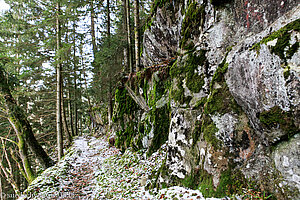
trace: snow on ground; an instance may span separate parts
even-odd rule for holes
[[[74,144],[68,151],[63,160],[53,167],[49,168],[33,181],[20,199],[46,199],[78,199],[82,200],[89,199],[114,199],[119,200],[123,199],[138,200],[172,199],[177,200],[205,199],[199,191],[176,186],[159,190],[155,189],[146,190],[156,178],[155,174],[161,167],[166,156],[166,151],[167,145],[163,145],[158,151],[147,159],[144,152],[134,152],[129,148],[123,155],[119,150],[114,147],[109,147],[106,139],[97,139],[93,137],[79,137],[74,140]],[[214,197],[209,200],[216,200]]]

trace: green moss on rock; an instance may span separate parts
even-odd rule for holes
[[[118,122],[120,126],[118,133],[117,131],[116,146],[119,147],[123,152],[127,147],[132,147],[136,150],[143,148],[142,139],[149,134],[152,129],[154,136],[148,150],[148,155],[150,155],[158,149],[161,145],[165,143],[168,137],[168,132],[170,121],[170,105],[168,102],[163,106],[157,109],[157,101],[161,99],[164,96],[168,95],[168,92],[171,86],[168,79],[162,74],[163,72],[156,72],[151,74],[152,78],[147,77],[146,73],[141,72],[136,74],[132,83],[132,87],[143,88],[143,92],[148,105],[151,109],[146,118],[142,122],[138,122],[135,116],[139,108],[135,102],[127,92],[125,88],[120,88],[116,90],[115,101],[116,99],[116,106],[114,110],[114,116],[113,118],[114,122]],[[150,92],[148,92],[150,82],[152,82],[152,88]],[[148,84],[148,78],[151,79]]]
[[[115,95],[116,106],[114,107],[113,122],[117,123],[117,121],[120,125],[120,130],[116,132],[116,139],[115,145],[120,148],[123,152],[127,148],[133,145],[133,139],[136,135],[138,132],[135,127],[137,127],[137,124],[133,121],[135,120],[127,120],[130,119],[134,119],[134,113],[138,110],[138,106],[135,101],[131,98],[126,89],[122,87],[121,87],[116,90]]]
[[[176,61],[172,66],[170,70],[170,75],[172,79],[177,79],[177,83],[176,88],[173,87],[171,91],[171,98],[178,102],[182,103],[183,105],[184,101],[184,94],[183,81],[183,77],[181,76],[183,73],[184,72],[184,68],[180,67],[178,61]]]
[[[213,182],[213,176],[203,169],[197,169],[193,171],[192,171],[191,175],[187,176],[182,180],[182,184],[186,187],[194,189],[199,189],[205,198],[215,197],[220,198],[227,196],[231,196],[234,194],[241,194],[245,191],[242,190],[247,187],[249,180],[245,179],[241,172],[238,170],[233,170],[229,167],[228,169],[222,172],[221,173],[218,186],[215,189]]]
[[[169,1],[165,0],[155,0],[152,4],[150,11],[150,14],[143,28],[143,32],[149,28],[149,26],[150,28],[153,22],[155,13],[156,13],[158,8],[161,8]]]
[[[276,128],[278,127],[286,133],[286,135],[288,138],[300,132],[299,128],[295,125],[294,117],[291,112],[287,112],[282,110],[277,106],[274,107],[267,111],[263,111],[263,112],[259,114],[259,118],[265,128],[271,129],[272,128]]]
[[[202,66],[205,65],[206,59],[206,55],[205,57],[206,50],[200,50],[200,52],[193,53],[189,54],[188,60],[186,62],[184,67],[186,74],[186,82],[187,88],[191,91],[195,93],[199,93],[201,89],[205,83],[203,74],[199,75],[197,72],[197,70],[198,66]]]
[[[117,136],[115,144],[117,147],[121,148],[121,151],[124,152],[128,147],[133,146],[133,139],[136,135],[139,132],[134,128],[138,125],[132,121],[129,121],[124,128],[123,127],[120,131],[116,132],[116,136]]]
[[[241,112],[241,108],[240,107],[236,102],[235,100],[231,95],[229,91],[229,89],[226,83],[223,83],[222,87],[217,89],[214,89],[208,99],[206,105],[204,109],[204,113],[207,114],[213,114],[217,113],[222,114],[228,113],[232,111],[239,113]]]
[[[289,40],[290,42],[291,34],[290,32],[285,32],[280,36],[282,37],[278,37],[278,39],[276,45],[271,47],[271,53],[273,53],[279,56],[280,58],[280,59],[284,60],[285,59],[284,50],[286,47],[290,45]]]
[[[266,44],[270,41],[277,39],[275,46],[271,46],[271,52],[279,56],[285,63],[287,58],[290,59],[298,49],[299,47],[299,42],[294,43],[296,44],[291,45],[290,43],[291,35],[291,31],[295,31],[299,32],[300,30],[300,19],[296,19],[298,20],[293,21],[277,31],[276,31],[262,39],[260,42],[252,46],[251,49],[256,49],[257,52],[259,52],[262,44]],[[285,55],[285,52],[286,48],[288,48],[288,50]]]
[[[212,120],[208,115],[204,115],[201,119],[202,120],[197,120],[195,123],[195,127],[192,133],[193,145],[194,147],[199,139],[200,138],[201,138],[211,145],[216,149],[220,149],[222,145],[222,141],[217,138],[215,134],[216,133],[218,132],[218,129]]]
[[[228,52],[227,52],[224,59],[223,60],[218,66],[218,67],[215,72],[213,76],[212,80],[210,84],[210,89],[213,90],[213,87],[215,83],[221,83],[225,82],[225,80],[224,76],[228,69],[228,63],[226,63],[226,59],[228,54]]]
[[[203,97],[196,105],[194,109],[202,109],[203,113],[200,120],[196,121],[195,128],[192,135],[194,145],[201,136],[207,142],[213,145],[217,150],[222,146],[222,142],[214,135],[218,130],[218,129],[212,120],[210,115],[214,115],[217,113],[222,115],[226,113],[235,113],[239,116],[243,112],[241,107],[237,103],[234,98],[231,94],[225,80],[224,76],[228,68],[228,64],[226,63],[226,58],[218,67],[212,79],[210,86],[211,91],[209,97]]]
[[[154,110],[152,115],[153,117],[153,121],[154,133],[153,131],[154,136],[150,146],[148,150],[147,154],[150,155],[160,148],[160,146],[166,142],[168,138],[169,129],[170,121],[170,107],[168,106],[164,106],[164,107]]]
[[[294,54],[298,51],[299,47],[299,42],[294,43],[291,47],[290,47],[286,53],[286,57],[287,59],[291,59]]]
[[[113,122],[117,122],[119,120],[123,120],[123,118],[125,114],[129,115],[131,114],[138,109],[138,105],[135,102],[128,94],[126,89],[124,88],[118,88],[115,93],[115,100],[117,104],[117,108],[114,108],[114,111]]]
[[[183,82],[185,79],[186,86],[188,89],[194,93],[199,93],[205,83],[204,78],[204,74],[199,74],[198,69],[198,67],[202,67],[206,65],[207,57],[206,59],[205,53],[206,55],[206,50],[202,50],[198,51],[190,52],[186,55],[186,60],[181,63],[175,62],[171,68],[170,71],[170,75],[172,79],[176,79],[177,85],[174,90],[174,87],[171,92],[171,96],[173,99],[181,104],[187,103],[187,105],[190,98],[184,96],[184,91]]]
[[[177,85],[177,89],[172,89],[171,94],[172,99],[173,99],[178,102],[182,104],[184,104],[185,100],[184,95],[184,90],[182,80],[179,80],[179,83]]]
[[[203,97],[198,101],[196,103],[193,109],[198,109],[204,107],[204,106],[207,101],[207,97],[205,97],[207,96]]]
[[[158,8],[162,8],[168,1],[169,0],[155,0],[152,5],[150,12],[152,16],[155,14]]]
[[[170,85],[165,83],[169,81],[168,80],[164,82],[159,80],[156,81],[154,77],[153,80],[153,88],[150,95],[148,102],[149,106],[151,107],[151,111],[149,112],[150,118],[151,123],[153,127],[153,132],[154,136],[152,140],[151,144],[148,150],[147,154],[150,155],[158,149],[163,144],[167,141],[168,137],[170,121],[170,114],[171,110],[170,105],[169,103],[160,108],[156,108],[156,102],[168,93]]]
[[[226,63],[226,57],[219,66],[213,76],[210,86],[211,93],[207,100],[207,102],[204,109],[204,113],[207,114],[213,114],[217,113],[224,114],[232,111],[238,114],[242,112],[241,108],[237,103],[234,98],[231,94],[228,87],[224,76],[228,69],[228,63]]]
[[[190,3],[188,8],[185,14],[185,17],[182,24],[182,30],[181,32],[182,38],[180,42],[180,47],[187,50],[192,50],[190,49],[194,48],[194,44],[190,41],[187,41],[192,38],[193,35],[197,35],[200,33],[199,28],[203,26],[205,18],[205,6],[203,5],[199,6],[197,2],[193,2],[191,3]]]
[[[204,140],[208,143],[209,143],[214,147],[217,149],[219,149],[221,147],[222,143],[222,141],[217,138],[215,134],[216,133],[218,132],[218,129],[210,117],[206,116],[205,116],[202,121],[201,128],[201,132],[203,135]]]

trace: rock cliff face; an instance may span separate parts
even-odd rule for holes
[[[117,124],[114,128],[117,136],[115,144],[124,149],[131,146],[137,149],[146,149],[149,155],[164,143],[168,142],[168,151],[164,166],[157,172],[157,182],[152,185],[160,187],[177,184],[200,189],[205,196],[219,197],[241,192],[242,188],[250,188],[253,182],[257,189],[268,192],[279,199],[300,199],[300,120],[299,112],[300,94],[300,52],[299,48],[300,28],[300,7],[295,0],[272,1],[268,0],[189,0],[155,0],[153,8],[152,17],[144,34],[143,51],[143,62],[145,66],[156,65],[136,74],[126,83],[134,90],[131,96],[122,86],[117,90],[114,120]],[[143,99],[148,109],[132,99]]]

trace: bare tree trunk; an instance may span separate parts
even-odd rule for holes
[[[126,2],[126,9],[127,25],[127,34],[128,50],[129,61],[128,65],[129,63],[129,69],[131,74],[133,71],[133,62],[132,58],[133,56],[132,49],[131,34],[130,17],[130,2],[129,0],[125,0]]]
[[[83,134],[83,118],[81,114],[80,116],[80,132],[82,136]]]
[[[109,89],[110,91],[108,93],[108,118],[109,126],[113,125],[112,124],[112,101],[111,88]]]
[[[111,84],[111,80],[110,76],[111,77],[110,71],[109,69],[108,78],[109,82],[108,85],[109,83],[108,96],[108,118],[109,126],[111,126],[112,122],[112,91]],[[110,5],[109,0],[107,0],[107,36],[109,41],[110,39],[110,34],[111,36],[110,29]]]
[[[139,28],[140,24],[139,19],[139,0],[134,0],[134,18],[135,26],[134,30],[135,36],[135,63],[137,73],[139,70],[140,72],[140,49],[139,32]]]
[[[78,115],[77,113],[78,121],[78,135],[83,135],[82,128],[82,116],[83,112],[82,105],[83,101],[82,103],[82,85],[83,85],[81,80],[79,76],[78,83],[78,87],[77,102],[78,102],[77,106],[78,112],[77,111]],[[80,73],[82,72],[80,71],[79,71]]]
[[[57,89],[56,94],[57,92],[56,103],[56,116],[57,136],[57,140],[58,156],[59,161],[62,158],[63,154],[63,144],[62,125],[62,117],[61,100],[62,102],[61,95],[62,90],[61,83],[62,79],[61,74],[61,63],[59,52],[61,45],[61,37],[60,22],[59,18],[60,12],[60,4],[58,1],[57,5],[56,22],[56,30],[57,50],[57,57],[58,57],[56,70],[57,76]]]
[[[26,176],[25,178],[27,179],[28,183],[30,183],[34,180],[35,176],[33,171],[31,167],[31,165],[28,154],[25,142],[23,136],[21,134],[17,134],[19,139],[18,146],[20,155],[23,165],[24,171]]]
[[[65,134],[67,137],[68,141],[68,145],[71,145],[72,141],[72,137],[68,128],[67,120],[66,119],[66,113],[64,103],[63,92],[62,90],[61,97],[61,104],[62,112],[61,110],[62,116],[62,121]]]
[[[71,134],[72,138],[74,136],[74,132],[73,119],[72,105],[71,100],[71,88],[70,90],[71,85],[69,83],[69,87],[67,95],[68,101],[68,111],[70,124]]]
[[[75,134],[77,137],[78,133],[78,101],[77,103],[78,99],[77,83],[77,68],[75,68],[74,73],[75,74],[74,79],[75,83],[74,84],[74,94],[75,98],[74,103],[74,122]]]
[[[70,145],[72,141],[72,137],[74,136],[73,121],[73,119],[71,107],[71,86],[70,75],[68,75],[67,78],[67,92],[66,90],[67,96],[67,103],[68,115],[66,114],[66,110],[64,105],[65,103],[63,94],[63,90],[62,93],[62,97],[61,95],[62,101],[62,111],[63,117],[62,115],[63,121],[64,129],[68,139],[69,145]],[[65,36],[65,42],[68,43],[69,43],[69,29],[67,29],[67,32]],[[71,65],[69,58],[66,62],[66,66],[70,68],[68,69],[72,72]],[[68,50],[67,55],[69,57],[71,57],[71,54]],[[68,121],[69,121],[70,127],[68,125]],[[69,131],[70,129],[71,131],[71,132]],[[75,33],[74,36],[75,38]],[[62,83],[63,85],[63,80]],[[67,120],[68,118],[69,120]],[[63,86],[62,87],[63,89]]]
[[[74,75],[74,129],[75,127],[74,134],[77,135],[78,135],[78,105],[77,101],[78,99],[77,82],[77,71],[76,54],[76,37],[75,39],[76,31],[76,22],[74,22],[73,27],[73,32],[74,36],[73,41],[73,55],[74,67],[73,71]]]
[[[96,41],[95,32],[95,21],[94,23],[95,16],[95,12],[94,7],[93,0],[90,0],[91,17],[91,31],[92,41],[92,45],[94,57],[95,57],[95,55],[97,51]]]
[[[122,29],[123,27],[123,33],[126,34],[126,37],[128,43],[127,30],[127,6],[126,8],[127,3],[125,2],[128,0],[123,0],[123,24]],[[125,70],[123,71],[128,71],[130,70],[129,65],[129,47],[127,44],[126,47],[124,50],[124,58]]]
[[[89,125],[88,126],[88,127],[91,126],[90,130],[92,131],[93,127],[96,126],[97,123],[94,116],[95,116],[94,113],[93,109],[92,108],[90,97],[88,93],[88,86],[86,76],[85,70],[83,67],[83,73],[85,84],[85,89],[87,97],[89,110],[88,110],[90,118],[90,120],[91,124]]]

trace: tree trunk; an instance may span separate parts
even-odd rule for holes
[[[135,63],[137,73],[139,70],[140,72],[140,49],[139,32],[139,28],[140,24],[139,19],[139,0],[134,0],[134,17],[135,27],[134,31],[135,35]]]
[[[83,74],[85,83],[85,87],[86,95],[88,102],[88,109],[89,107],[88,111],[90,118],[90,122],[91,124],[87,126],[90,127],[91,125],[90,131],[92,131],[95,126],[96,128],[97,123],[94,116],[95,116],[94,113],[94,111],[93,111],[90,97],[88,93],[88,86],[86,77],[85,68],[83,68]],[[82,57],[82,52],[81,55]]]
[[[71,92],[70,73],[67,77],[67,103],[68,115],[66,114],[66,110],[64,105],[65,101],[64,102],[63,91],[61,96],[62,100],[62,111],[63,117],[62,115],[63,121],[64,129],[68,139],[69,144],[71,144],[72,140],[72,138],[74,135],[73,124],[73,120],[71,107]],[[66,62],[66,67],[70,67],[67,69],[70,71],[72,71],[71,66],[70,59],[68,59]],[[68,43],[69,43],[69,29],[67,29],[67,32],[65,36],[65,42]],[[69,57],[71,56],[71,54],[68,50],[67,55]],[[70,125],[69,127],[68,125],[68,120]],[[69,131],[70,129],[71,131],[71,132]],[[63,80],[62,83],[63,85]],[[68,118],[69,120],[66,119]],[[75,34],[74,35],[75,37]],[[63,86],[62,87],[63,89]]]
[[[30,183],[34,180],[35,176],[33,170],[32,170],[28,154],[26,146],[24,139],[24,138],[21,134],[17,134],[18,136],[18,141],[19,139],[18,146],[20,155],[23,165],[24,171],[26,176],[25,178],[27,179],[28,183]],[[12,125],[12,122],[11,123]]]
[[[59,18],[60,12],[60,3],[57,3],[56,23],[56,32],[57,52],[57,57],[58,57],[56,70],[57,76],[57,87],[56,91],[57,95],[56,100],[56,118],[57,136],[57,140],[58,156],[59,161],[62,158],[63,154],[63,144],[62,125],[62,119],[61,98],[61,94],[62,90],[61,83],[62,79],[61,74],[61,62],[59,53],[61,45],[61,37],[60,22]]]
[[[78,80],[78,86],[77,101],[78,105],[77,103],[77,109],[78,109],[77,114],[78,116],[77,115],[78,121],[78,135],[82,135],[83,134],[82,129],[82,116],[83,112],[82,105],[82,83],[80,77]],[[81,73],[80,70],[79,72]]]
[[[112,100],[111,87],[109,88],[108,97],[108,118],[109,126],[113,125],[112,124]]]
[[[108,79],[109,81],[108,86],[109,84],[108,93],[108,118],[109,126],[111,126],[112,122],[112,91],[111,84],[111,80],[110,76],[111,77],[110,71],[109,69],[108,75]],[[107,0],[107,36],[109,41],[110,39],[110,33],[111,35],[110,30],[110,5],[109,0]]]
[[[132,56],[133,58],[132,47],[131,36],[130,15],[130,1],[128,0],[126,0],[126,9],[127,25],[127,36],[128,48],[129,64],[128,62],[130,73],[134,72],[133,71],[133,63]]]
[[[77,71],[76,54],[76,37],[75,39],[76,31],[76,22],[74,22],[73,27],[73,32],[74,36],[73,41],[73,62],[74,67],[73,71],[74,75],[74,126],[75,130],[74,131],[75,135],[78,135],[78,105],[77,101],[78,99],[77,82]]]
[[[61,104],[62,112],[61,110],[62,116],[62,121],[65,134],[68,140],[68,145],[71,145],[72,141],[72,137],[69,130],[66,117],[66,113],[64,104],[63,91],[61,93]],[[63,85],[62,82],[61,84]]]
[[[92,45],[94,57],[95,59],[95,55],[97,51],[96,41],[95,32],[95,21],[94,23],[95,16],[95,12],[94,7],[93,0],[90,0],[91,17],[91,31],[92,41]]]
[[[71,100],[71,88],[70,90],[71,85],[69,83],[69,87],[67,95],[68,101],[68,111],[70,124],[71,134],[72,138],[74,136],[74,132],[73,119],[72,105]]]
[[[77,137],[78,133],[78,102],[76,101],[78,101],[77,97],[78,99],[77,83],[75,83],[74,86],[75,89],[74,94],[75,98],[74,103],[74,122],[75,134]],[[76,82],[77,79],[77,75],[74,78]],[[76,73],[77,69],[76,71],[75,69],[75,75]]]
[[[0,89],[1,93],[4,98],[5,105],[7,109],[8,113],[8,116],[9,120],[18,136],[22,136],[25,142],[44,168],[48,168],[54,164],[53,160],[51,159],[40,145],[36,139],[33,133],[32,128],[23,110],[17,105],[15,100],[12,96],[9,88],[7,78],[5,77],[3,69],[2,69],[0,65]]]
[[[128,40],[127,31],[127,6],[126,8],[127,3],[125,2],[128,0],[123,0],[123,24],[122,28],[123,30],[123,34],[126,35],[126,39]],[[125,70],[123,71],[129,72],[130,68],[129,67],[129,48],[127,44],[125,49],[124,47],[124,60]]]

